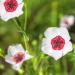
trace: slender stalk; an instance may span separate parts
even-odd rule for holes
[[[21,31],[23,31],[21,27],[19,25],[16,19],[13,19],[13,20],[16,24],[17,28]]]
[[[68,75],[67,68],[67,61],[65,57],[63,57],[61,62],[62,66],[62,74],[64,75]]]
[[[26,34],[27,21],[27,7],[26,2],[24,6],[25,6],[25,19],[24,28],[23,39],[25,44],[26,50],[29,50],[28,39],[27,35]]]
[[[26,31],[27,21],[27,5],[25,3],[24,7],[25,5],[25,20],[24,27],[24,31]]]
[[[1,58],[5,59],[5,56],[1,54],[0,57],[3,57]]]
[[[29,47],[27,37],[25,33],[23,33],[23,38],[26,49],[27,50],[29,50]]]

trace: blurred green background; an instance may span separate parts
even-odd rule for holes
[[[29,38],[30,38],[29,43],[29,45],[30,49],[28,51],[34,56],[33,59],[31,59],[23,63],[23,64],[20,71],[18,72],[16,72],[16,71],[12,69],[10,64],[6,63],[2,57],[0,57],[0,75],[75,75],[75,52],[74,50],[63,57],[57,61],[56,61],[51,57],[47,55],[42,52],[41,51],[41,43],[43,36],[44,38],[43,34],[46,29],[46,28],[55,26],[59,26],[59,23],[61,16],[68,15],[75,15],[75,0],[25,0],[25,2],[27,6],[27,15],[28,13],[27,20],[27,25],[26,32]],[[4,22],[4,21],[0,19],[0,49],[1,47],[5,54],[7,53],[7,49],[9,45],[13,44],[22,43],[24,46],[24,43],[22,39],[22,36],[20,32],[16,26],[15,21],[14,23],[13,19],[9,20],[10,21]],[[16,19],[20,26],[23,28],[24,20],[24,13],[23,15],[17,18]],[[75,35],[74,31],[75,33],[74,29],[75,31],[75,27],[74,25],[73,29],[68,30],[70,31],[71,38],[72,36],[72,38],[73,43],[75,39]]]

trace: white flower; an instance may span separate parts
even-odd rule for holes
[[[20,69],[20,67],[24,61],[28,60],[29,59],[33,57],[30,55],[29,54],[27,51],[25,51],[21,44],[16,44],[18,45],[12,45],[8,47],[8,53],[5,57],[5,61],[11,64],[13,68],[13,69],[18,70]]]
[[[5,22],[6,21],[12,18],[17,17],[23,14],[22,7],[23,9],[23,4],[25,3],[21,2],[24,0],[1,0],[0,3],[0,11],[1,9],[0,14],[1,20],[2,18]]]
[[[60,21],[60,25],[61,27],[65,27],[68,28],[74,24],[74,16],[70,15],[71,16],[65,15],[67,16],[62,17]]]
[[[66,28],[62,27],[59,28],[55,27],[50,27],[52,28],[48,28],[45,32],[45,34],[44,32],[45,37],[42,42],[42,48],[41,49],[44,53],[50,55],[48,56],[52,56],[55,60],[57,60],[69,52],[72,51],[72,43],[70,41],[70,37],[68,32]]]

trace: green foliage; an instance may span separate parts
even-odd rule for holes
[[[75,15],[75,0],[25,0],[25,2],[27,9],[27,26],[26,30],[27,36],[26,38],[29,40],[27,41],[29,44],[29,52],[34,56],[33,59],[30,60],[23,63],[23,66],[22,66],[20,71],[18,72],[14,71],[9,64],[5,64],[4,60],[2,60],[2,56],[1,54],[7,53],[6,52],[6,50],[9,45],[17,43],[22,43],[24,45],[23,41],[25,40],[21,39],[22,37],[21,33],[16,26],[16,24],[12,19],[7,22],[5,22],[1,20],[0,21],[0,56],[1,56],[0,61],[0,75],[75,75],[75,45],[73,45],[74,47],[73,52],[71,52],[62,58],[57,61],[56,61],[51,57],[46,55],[41,52],[41,41],[43,37],[43,34],[46,28],[54,26],[59,26],[60,17],[63,15],[70,14]],[[25,11],[24,14],[21,16],[17,18],[15,18],[18,22],[21,28],[23,28],[24,23],[25,19],[24,21]],[[70,28],[70,33],[73,41],[75,41],[75,35],[74,31],[75,29],[75,25],[71,30]],[[24,11],[26,10],[24,9],[23,9]],[[73,30],[73,34],[72,32]],[[1,49],[2,48],[4,49]]]

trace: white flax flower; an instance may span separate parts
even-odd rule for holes
[[[27,51],[25,51],[21,44],[16,44],[18,45],[12,45],[8,47],[8,52],[6,56],[5,57],[5,61],[11,64],[13,68],[13,69],[18,70],[19,70],[23,62],[33,57],[30,55],[29,54]]]
[[[12,18],[17,17],[23,14],[22,7],[23,9],[23,3],[24,5],[23,0],[1,0],[0,3],[0,14],[1,20],[2,18],[5,22],[6,21]]]
[[[42,48],[41,49],[44,53],[50,55],[48,56],[52,56],[55,60],[57,60],[68,53],[68,52],[72,51],[72,43],[71,43],[69,34],[66,28],[62,27],[56,28],[58,27],[51,27],[47,29],[44,34],[45,35],[45,39],[44,37],[42,43]]]

